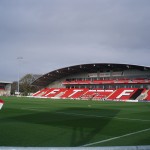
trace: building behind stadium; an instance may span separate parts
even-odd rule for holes
[[[12,82],[0,81],[0,96],[10,96],[11,92],[11,86]]]
[[[43,88],[32,95],[38,97],[53,98],[57,98],[90,99],[95,99],[100,100],[98,99],[119,100],[125,100],[129,99],[134,100],[150,100],[150,67],[144,66],[135,65],[127,64],[102,63],[97,63],[93,64],[83,64],[72,66],[67,67],[55,70],[47,73],[35,80],[32,84],[37,85]]]

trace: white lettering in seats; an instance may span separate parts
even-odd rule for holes
[[[69,97],[70,97],[77,93],[78,92],[82,92],[84,90],[73,90],[73,93],[68,96]]]
[[[118,99],[122,97],[123,96],[128,96],[135,90],[124,90],[121,94],[116,97]]]

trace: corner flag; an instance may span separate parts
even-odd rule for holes
[[[0,99],[0,111],[4,103],[4,101]]]

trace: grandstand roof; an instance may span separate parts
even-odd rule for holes
[[[0,81],[0,83],[8,84],[12,84],[12,82],[4,81]]]
[[[35,80],[32,84],[35,85],[42,86],[46,86],[50,84],[50,83],[55,81],[66,76],[73,74],[82,73],[86,72],[89,73],[93,73],[99,71],[101,71],[100,72],[113,70],[114,71],[121,71],[131,69],[135,69],[143,71],[146,70],[150,70],[150,67],[135,65],[127,64],[123,64],[107,63],[94,63],[90,64],[83,64],[72,66],[67,67],[55,70],[47,73]]]

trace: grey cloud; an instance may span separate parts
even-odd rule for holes
[[[17,61],[16,59],[19,55],[24,57],[22,64],[22,74],[29,73],[45,73],[57,68],[84,63],[106,62],[123,63],[130,63],[149,66],[148,57],[150,54],[150,32],[149,28],[150,24],[150,9],[149,11],[150,4],[149,0],[106,0],[41,0],[11,0],[13,1],[5,0],[0,0],[0,18],[1,22],[0,27],[0,33],[1,61],[6,63],[1,63],[0,67],[2,71],[1,78],[5,80],[16,80],[17,72]]]

